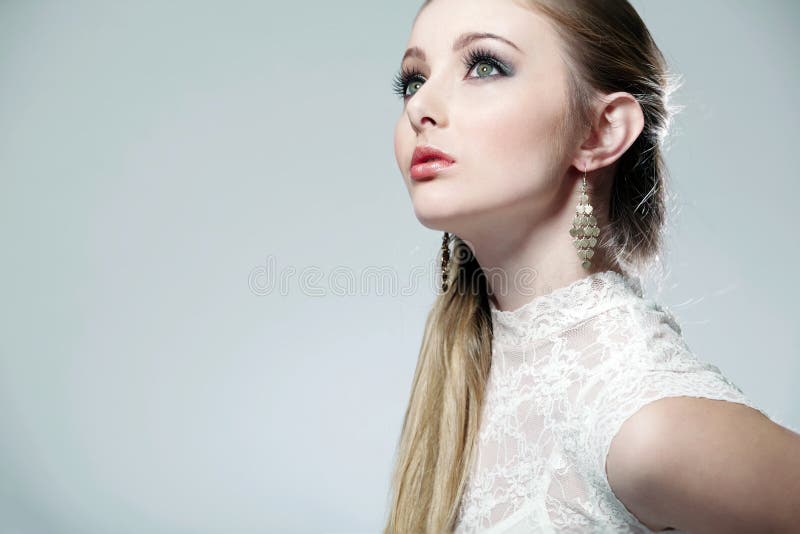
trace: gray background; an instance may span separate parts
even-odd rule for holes
[[[378,532],[383,524],[389,474],[427,311],[434,297],[434,259],[442,237],[417,222],[393,155],[392,131],[403,104],[390,90],[419,2],[100,2],[5,1],[0,6],[0,533],[133,533]],[[679,201],[666,256],[670,272],[660,300],[677,314],[690,345],[700,357],[716,364],[756,402],[786,426],[800,428],[797,247],[798,154],[798,5],[792,1],[635,2],[672,65],[686,79],[676,101],[686,107],[676,123],[668,160]],[[393,274],[397,286],[368,283],[370,269],[382,280]],[[268,275],[287,276],[282,287]]]

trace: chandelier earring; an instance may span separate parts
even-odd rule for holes
[[[569,232],[573,238],[573,243],[577,249],[579,258],[582,260],[582,267],[588,270],[591,266],[591,259],[594,254],[594,248],[597,243],[599,234],[599,230],[596,217],[592,214],[594,210],[592,205],[589,202],[589,198],[586,179],[586,167],[583,173],[582,183],[580,191],[579,199],[572,227]]]
[[[451,236],[448,232],[444,232],[441,247],[441,274],[442,280],[441,289],[442,293],[446,292],[448,287],[448,274],[450,258],[450,254],[449,245]]]

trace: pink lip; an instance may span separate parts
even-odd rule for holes
[[[432,160],[412,166],[410,172],[412,178],[416,180],[422,180],[434,177],[438,172],[450,167],[455,163],[440,159],[435,160]]]
[[[430,146],[422,146],[415,149],[412,159],[410,170],[411,177],[416,180],[423,180],[432,178],[439,172],[452,166],[455,162],[453,158],[444,152]]]

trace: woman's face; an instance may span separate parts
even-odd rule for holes
[[[403,70],[420,74],[404,81],[404,108],[395,128],[395,155],[410,195],[417,218],[428,228],[450,231],[468,239],[470,230],[524,218],[528,225],[548,215],[570,158],[557,147],[570,144],[561,138],[568,99],[567,70],[561,58],[558,37],[545,18],[525,5],[525,1],[503,0],[436,0],[419,12],[406,47],[418,52],[406,56],[402,63]],[[452,156],[456,163],[428,180],[418,181],[411,177],[410,167],[415,147],[430,145]],[[514,46],[496,38],[464,38],[474,33],[490,33],[511,41]]]

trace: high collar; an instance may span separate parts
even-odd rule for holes
[[[577,324],[583,320],[620,305],[634,297],[643,297],[640,278],[609,270],[592,273],[569,284],[537,296],[517,309],[506,311],[499,310],[489,298],[494,338],[503,343],[518,345],[542,338]]]

